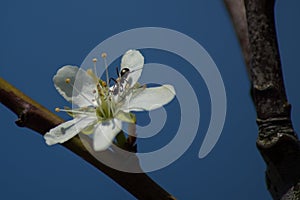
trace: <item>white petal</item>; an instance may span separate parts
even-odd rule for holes
[[[92,99],[94,99],[95,95],[93,92],[96,91],[96,85],[92,77],[86,73],[87,72],[75,66],[72,66],[68,65],[63,67],[58,70],[56,75],[53,78],[54,84],[59,93],[68,101],[73,103],[81,107],[88,106],[93,104]],[[70,83],[66,83],[66,79],[70,79]],[[73,87],[74,85],[75,89]]]
[[[141,111],[145,110],[148,111],[153,110],[159,108],[168,103],[174,98],[176,93],[175,92],[174,87],[170,85],[163,85],[159,87],[146,88],[136,95],[133,95],[131,99],[127,103],[123,105],[121,109],[125,112],[134,111]]]
[[[121,63],[121,71],[123,68],[127,68],[130,70],[128,74],[125,75],[126,81],[130,86],[131,87],[136,83],[141,75],[144,63],[144,58],[140,52],[136,50],[128,50],[124,55],[122,58]]]
[[[86,127],[94,123],[97,119],[94,117],[86,117],[82,118],[74,118],[74,119],[63,123],[59,125],[52,129],[44,135],[44,139],[45,139],[47,144],[50,145],[61,143],[65,142],[70,139],[76,135],[82,130]]]
[[[136,123],[136,116],[132,113],[128,112],[124,112],[121,110],[115,115],[115,119],[116,118],[124,122],[131,123]]]
[[[111,145],[113,140],[115,137],[120,131],[122,127],[122,123],[120,120],[116,119],[112,119],[112,120],[107,121],[99,124],[95,130],[94,135],[94,139],[93,144],[95,152],[96,151],[101,151],[105,150]]]

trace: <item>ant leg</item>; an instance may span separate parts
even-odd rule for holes
[[[117,76],[120,77],[119,70],[117,66],[116,68]]]
[[[109,80],[109,83],[111,83],[111,81],[115,81],[113,82],[117,83],[117,80],[111,77]]]

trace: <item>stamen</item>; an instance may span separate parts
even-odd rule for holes
[[[108,69],[107,60],[106,59],[107,55],[105,52],[101,54],[102,59],[103,58],[105,66],[106,72],[106,83],[108,87],[109,85],[109,78]]]
[[[70,84],[73,89],[74,90],[81,96],[86,100],[94,107],[95,107],[94,103],[79,91],[71,82],[70,78],[66,78],[65,82],[68,84]]]
[[[106,82],[101,80],[101,85],[102,87],[106,87],[107,85],[107,83]]]
[[[101,55],[102,58],[106,58],[107,56],[107,55],[104,51]]]
[[[98,58],[93,58],[93,60],[92,60],[94,64],[94,72],[96,77],[98,78],[96,64],[98,60],[96,59]]]
[[[83,114],[87,115],[89,112],[75,110],[71,110],[70,108],[70,110],[66,109],[55,108],[56,113],[57,112],[62,112],[60,111],[67,112],[75,114]]]
[[[103,110],[102,106],[99,106],[98,108],[102,115],[103,116],[105,116],[104,110]]]
[[[99,82],[99,78],[97,72],[97,66],[96,64],[98,60],[96,59],[98,58],[93,58],[92,60],[94,64],[94,73],[91,69],[87,69],[87,74],[91,76],[95,82],[95,83],[99,89],[102,89],[102,86]]]

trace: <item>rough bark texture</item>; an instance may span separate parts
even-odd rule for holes
[[[255,105],[257,113],[257,122],[259,130],[257,142],[257,146],[267,165],[266,178],[268,188],[271,194],[274,199],[300,199],[299,191],[300,169],[300,144],[291,122],[291,105],[288,103],[285,91],[276,34],[274,18],[274,8],[275,0],[245,0],[245,4],[248,26],[251,55],[250,76],[252,87],[251,92],[253,101]]]
[[[113,169],[99,162],[86,148],[82,143],[90,143],[89,139],[88,137],[82,138],[76,136],[62,145],[79,156],[98,169],[107,175],[138,199],[142,199],[157,200],[157,199],[168,200],[175,199],[174,197],[162,188],[144,173],[127,173]],[[27,127],[43,135],[52,128],[63,122],[63,120],[39,104],[28,97],[1,78],[0,79],[0,102],[14,112],[18,117],[16,124],[21,127]]]

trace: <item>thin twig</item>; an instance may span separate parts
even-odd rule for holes
[[[244,4],[244,0],[224,0],[225,5],[231,18],[233,25],[234,28],[240,44],[244,58],[245,63],[248,73],[250,70],[250,65],[251,55],[249,43],[248,34],[248,29],[247,25],[245,8]]]
[[[166,200],[175,199],[174,197],[162,188],[144,173],[127,173],[113,169],[101,163],[88,151],[83,143],[88,144],[90,142],[88,137],[80,137],[76,136],[62,145],[85,160],[98,169],[107,175],[138,199],[144,199],[155,200],[159,199]],[[43,135],[52,128],[63,122],[63,120],[27,96],[10,84],[1,78],[0,79],[0,102],[14,112],[18,117],[16,124],[19,126],[29,128]]]

